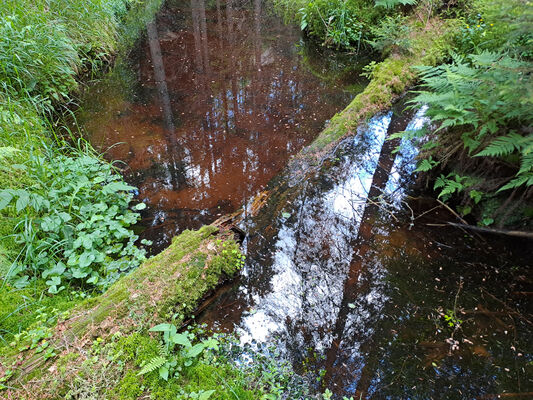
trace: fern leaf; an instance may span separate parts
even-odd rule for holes
[[[533,171],[533,153],[529,153],[522,156],[520,165],[520,169],[517,175],[520,175],[530,171]]]
[[[533,173],[526,173],[528,174],[523,174],[518,176],[499,189],[498,192],[500,192],[506,190],[511,189],[524,185],[528,187],[533,185]]]
[[[142,375],[153,372],[163,366],[167,361],[166,357],[158,356],[156,356],[145,365],[137,375]]]
[[[520,135],[515,133],[511,133],[510,135],[504,136],[499,137],[493,140],[490,145],[486,147],[483,151],[479,152],[476,156],[480,156],[499,157],[505,155],[511,154],[514,150],[520,150],[524,143],[524,137]]]

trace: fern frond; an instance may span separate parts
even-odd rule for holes
[[[161,367],[167,362],[167,358],[165,357],[160,356],[156,356],[145,365],[137,375],[142,375],[153,372]]]
[[[520,164],[520,169],[517,175],[520,175],[530,171],[533,171],[533,153],[529,153],[522,156]]]
[[[168,347],[164,343],[160,342],[158,344],[158,351],[160,356],[166,358],[169,354]]]
[[[493,140],[490,145],[486,147],[483,151],[479,152],[476,156],[480,156],[499,157],[513,153],[516,150],[520,150],[526,143],[528,138],[515,133],[511,133],[511,134],[504,136],[499,137]]]
[[[529,173],[523,174],[518,176],[502,187],[497,191],[500,192],[505,190],[512,189],[524,185],[527,187],[533,186],[533,173]]]

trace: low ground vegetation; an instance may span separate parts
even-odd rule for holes
[[[331,393],[313,396],[309,393],[312,383],[296,375],[267,348],[264,353],[244,350],[231,338],[209,334],[198,328],[182,330],[204,295],[242,266],[243,256],[231,235],[211,226],[195,232],[185,231],[165,252],[147,261],[135,242],[137,237],[132,230],[144,205],[133,201],[136,189],[125,184],[115,168],[96,154],[90,145],[68,130],[60,117],[84,78],[93,76],[109,62],[123,41],[133,40],[143,22],[156,11],[161,1],[103,0],[6,1],[0,5],[0,223],[0,334],[2,351],[0,388],[15,397],[23,386],[35,398],[95,398],[132,399],[148,395],[157,398],[200,399],[249,398],[331,398]],[[532,10],[528,0],[505,1],[381,0],[295,1],[275,0],[276,6],[290,20],[297,21],[309,37],[337,50],[355,53],[372,52],[376,59],[365,68],[371,83],[324,131],[304,153],[315,153],[356,131],[357,124],[389,106],[419,80],[422,85],[412,103],[415,108],[426,104],[431,124],[417,137],[423,149],[417,171],[425,173],[435,194],[480,224],[519,225],[531,220],[533,184],[533,138],[531,130]],[[399,136],[412,138],[412,132],[403,132]],[[242,359],[255,358],[251,365]]]
[[[113,166],[106,162],[82,139],[65,125],[62,114],[78,90],[82,79],[91,78],[113,57],[118,47],[134,40],[144,20],[154,13],[161,1],[135,2],[128,0],[103,1],[53,0],[40,1],[5,1],[0,6],[0,265],[2,301],[5,306],[0,317],[0,337],[7,343],[30,323],[35,310],[51,305],[49,310],[61,309],[76,302],[76,294],[103,290],[121,276],[139,265],[144,259],[144,251],[134,245],[137,237],[130,228],[138,220],[143,204],[131,205],[136,188],[126,185]],[[62,294],[53,301],[49,300],[49,294]]]

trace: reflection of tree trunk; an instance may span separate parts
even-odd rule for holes
[[[172,183],[176,188],[185,182],[185,177],[181,161],[176,161],[176,157],[179,157],[180,153],[177,142],[169,93],[167,85],[163,59],[159,41],[156,23],[155,20],[147,24],[147,31],[148,39],[154,72],[154,77],[161,105],[165,123],[166,137],[169,150],[170,165],[169,170],[172,179]]]
[[[253,76],[254,78],[252,84],[252,101],[254,109],[256,109],[256,94],[260,93],[260,89],[261,63],[261,52],[262,48],[261,33],[261,23],[260,19],[261,15],[261,0],[254,0],[254,48],[255,52],[254,57],[254,62],[255,70]]]
[[[208,75],[210,72],[209,57],[208,44],[208,40],[206,23],[205,0],[198,0],[199,8],[199,13],[201,36],[202,45],[203,59],[204,70]]]
[[[236,57],[235,52],[236,47],[235,44],[235,36],[233,28],[233,0],[227,0],[226,9],[227,20],[228,28],[228,38],[230,45],[231,50],[230,59],[231,88],[232,93],[233,107],[234,131],[237,132],[238,130],[238,96],[237,83],[236,79],[237,75],[235,57]]]
[[[191,0],[191,8],[192,16],[193,32],[195,47],[195,67],[197,74],[201,74],[203,71],[203,67],[201,47],[201,43],[200,20],[198,2],[200,0]]]
[[[224,114],[224,119],[223,123],[225,128],[224,129],[224,133],[222,138],[225,142],[225,132],[229,131],[228,114],[228,104],[226,84],[225,73],[225,69],[222,69],[222,78],[217,80],[222,83],[223,89],[221,96],[221,98]],[[224,41],[223,39],[224,35],[222,15],[221,11],[220,0],[216,0],[217,14],[217,32],[219,47],[219,51],[222,56],[225,57],[224,46]]]
[[[356,302],[362,291],[358,283],[367,255],[371,249],[370,245],[374,239],[373,222],[378,213],[379,207],[376,203],[368,201],[374,199],[382,193],[386,185],[394,163],[395,155],[391,153],[399,144],[398,140],[385,141],[380,152],[377,169],[375,170],[357,235],[351,242],[351,247],[357,247],[350,263],[348,275],[344,283],[343,296],[333,333],[333,341],[326,354],[326,375],[324,381],[330,383],[334,381],[342,384],[342,375],[336,376],[334,369],[336,365],[344,364],[339,359],[341,342],[344,338],[344,333],[348,314],[354,311],[350,309],[349,304]],[[396,132],[405,130],[409,119],[405,116],[398,116],[394,115],[388,128],[386,138]],[[358,381],[357,397],[364,396],[372,378],[372,371],[367,371],[366,364]],[[358,338],[350,338],[352,342]]]

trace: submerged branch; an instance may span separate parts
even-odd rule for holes
[[[520,237],[529,239],[533,239],[533,232],[522,231],[512,230],[506,230],[484,227],[480,227],[472,225],[459,223],[447,222],[447,224],[455,227],[473,230],[479,232],[489,233],[496,234],[511,236],[516,237]]]

